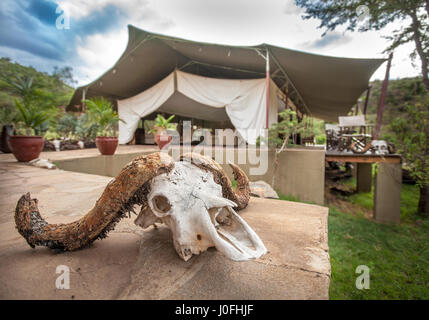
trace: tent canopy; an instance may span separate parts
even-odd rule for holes
[[[347,114],[368,85],[368,81],[377,68],[383,63],[386,59],[357,59],[322,56],[278,47],[267,44],[252,46],[241,46],[221,45],[192,41],[148,32],[129,25],[129,41],[126,49],[116,64],[93,83],[77,88],[69,106],[80,104],[82,97],[89,98],[96,96],[103,96],[113,101],[129,98],[155,85],[176,69],[206,77],[230,79],[256,79],[265,77],[266,62],[262,57],[269,53],[271,78],[281,90],[288,93],[288,96],[302,112],[329,121],[337,121],[338,116]]]

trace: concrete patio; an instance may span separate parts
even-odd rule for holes
[[[30,191],[33,198],[38,198],[41,214],[49,223],[61,223],[74,221],[86,213],[93,205],[112,177],[66,171],[41,169],[17,163],[10,154],[0,154],[0,299],[328,299],[330,272],[327,232],[328,209],[320,206],[286,201],[252,198],[248,207],[240,213],[261,238],[269,252],[261,258],[250,262],[234,262],[226,259],[213,248],[185,263],[178,257],[173,247],[170,230],[162,226],[144,231],[133,223],[134,217],[123,219],[106,239],[97,241],[89,248],[77,251],[57,254],[46,248],[31,249],[15,228],[14,211],[17,201],[22,194]],[[99,153],[95,150],[88,150],[43,153],[40,158],[48,158],[54,161],[85,157],[91,152]],[[71,270],[69,291],[56,289],[57,265],[67,265]],[[118,153],[136,152],[136,146],[130,149],[125,146],[118,149]],[[151,152],[150,148],[142,146],[142,152]]]

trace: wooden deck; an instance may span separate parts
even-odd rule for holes
[[[326,151],[325,161],[347,162],[356,163],[382,163],[401,164],[401,156],[397,154],[386,155],[358,154],[339,152]]]

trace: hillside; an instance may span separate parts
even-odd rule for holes
[[[406,103],[412,103],[418,100],[423,96],[428,95],[424,88],[421,78],[403,78],[396,80],[390,80],[387,93],[382,122],[383,123],[381,135],[385,134],[388,127],[386,125],[391,122],[393,118],[400,117],[402,113],[406,112]],[[370,98],[367,112],[368,120],[371,124],[375,124],[377,111],[381,93],[382,81],[378,80],[369,83],[372,85]],[[365,99],[366,91],[362,96],[362,109]]]
[[[25,79],[33,78],[33,86],[41,91],[43,95],[52,105],[57,107],[66,105],[69,101],[75,89],[64,82],[70,79],[72,82],[71,68],[57,69],[51,74],[37,71],[35,68],[23,66],[16,62],[12,62],[9,58],[0,58],[0,123],[9,122],[13,119],[15,112],[14,100],[17,96],[14,92],[11,81],[17,82],[18,78]]]

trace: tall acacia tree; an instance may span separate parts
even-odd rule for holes
[[[420,196],[418,206],[418,211],[429,217],[429,126],[429,95],[426,95],[414,103],[405,105],[407,111],[400,117],[396,117],[389,125],[391,133],[388,136],[389,140],[394,142],[402,156],[402,157],[410,172],[410,176],[415,180],[420,189]]]
[[[429,91],[429,81],[428,77],[429,65],[429,0],[295,0],[296,5],[305,9],[304,19],[309,19],[313,18],[321,20],[320,28],[325,29],[323,36],[329,31],[335,30],[338,26],[347,25],[347,30],[354,31],[380,30],[396,21],[403,21],[402,26],[398,28],[386,38],[390,40],[390,45],[386,48],[385,53],[392,53],[397,47],[410,42],[414,42],[414,49],[410,56],[412,62],[418,57],[421,62],[421,66],[422,80],[427,91]],[[366,23],[360,23],[362,19],[362,11],[358,10],[364,6],[369,9]]]

